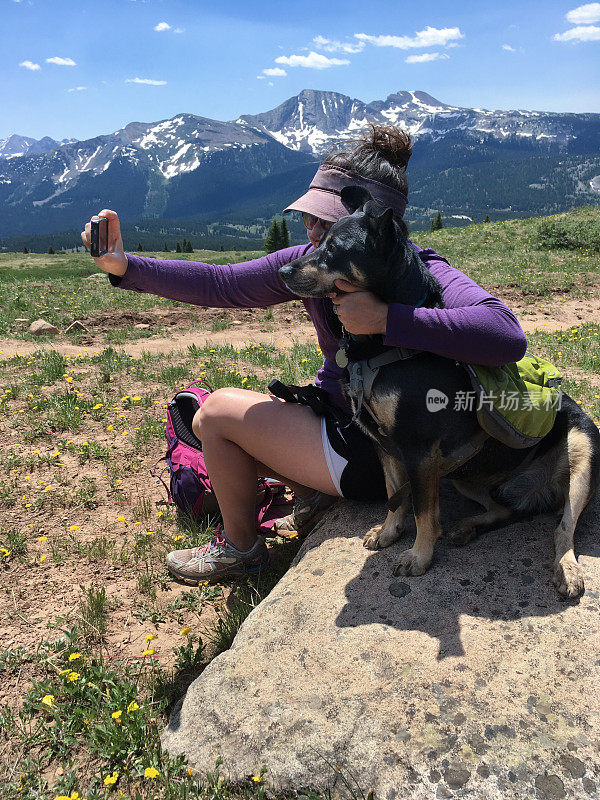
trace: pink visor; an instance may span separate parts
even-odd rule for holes
[[[283,213],[294,211],[307,212],[326,221],[334,222],[352,212],[342,204],[340,196],[341,189],[348,186],[360,186],[368,190],[373,198],[394,211],[395,216],[402,218],[408,202],[407,197],[401,192],[377,181],[363,177],[339,167],[322,163],[311,182],[308,191],[285,209]]]

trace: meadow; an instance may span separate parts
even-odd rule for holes
[[[215,388],[226,385],[264,390],[272,377],[295,383],[310,383],[322,358],[299,301],[271,309],[223,311],[199,309],[151,296],[113,290],[86,254],[0,254],[0,579],[3,610],[0,631],[0,799],[55,800],[234,798],[265,798],[269,777],[259,770],[242,786],[231,786],[216,767],[210,775],[194,775],[183,759],[172,759],[160,751],[159,736],[174,703],[213,657],[229,647],[241,622],[287,569],[299,543],[274,537],[269,543],[274,567],[258,578],[231,584],[186,586],[171,582],[164,567],[165,552],[208,542],[217,520],[194,521],[169,506],[163,484],[165,403],[190,379],[203,377]],[[510,305],[522,320],[544,307],[549,325],[528,335],[530,350],[551,360],[565,375],[564,388],[600,423],[600,317],[584,316],[575,326],[559,320],[565,303],[583,300],[596,309],[600,296],[600,255],[593,239],[581,233],[598,228],[598,211],[588,209],[548,221],[520,220],[455,228],[415,237],[420,246],[430,246]],[[236,262],[258,254],[201,251],[176,257],[215,263]],[[60,329],[57,336],[33,337],[27,325],[41,317]],[[556,238],[556,226],[577,231],[573,238]],[[363,793],[345,776],[357,798]],[[77,319],[81,326],[65,331]]]

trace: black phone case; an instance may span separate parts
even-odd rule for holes
[[[108,252],[107,248],[100,250],[100,242],[101,238],[100,233],[100,227],[105,225],[105,230],[106,232],[104,238],[106,243],[108,240],[108,221],[104,218],[97,221],[92,220],[91,225],[91,232],[90,253],[92,257],[100,257]]]

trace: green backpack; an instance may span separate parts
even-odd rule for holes
[[[511,448],[526,448],[537,444],[552,428],[561,402],[562,392],[560,386],[563,377],[551,363],[526,352],[520,361],[499,367],[464,363],[476,395],[476,410],[479,423],[485,432]]]

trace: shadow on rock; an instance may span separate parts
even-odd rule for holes
[[[346,585],[346,602],[335,622],[341,628],[377,624],[401,630],[421,631],[440,640],[438,659],[465,654],[461,634],[462,615],[489,620],[514,620],[549,616],[564,610],[567,603],[558,596],[552,583],[553,535],[559,516],[543,515],[483,534],[465,547],[452,547],[443,536],[437,544],[433,563],[425,575],[417,577],[394,577],[392,570],[400,552],[411,546],[414,539],[414,527],[391,547],[375,552],[367,558],[360,573]],[[586,572],[585,556],[600,557],[600,499],[597,495],[579,521],[575,542],[576,554]],[[444,530],[478,507],[458,494],[451,485],[445,484],[441,494],[441,518]],[[373,524],[383,520],[384,513],[379,506],[373,509]],[[348,525],[349,535],[357,535]],[[353,514],[351,508],[341,513]]]

